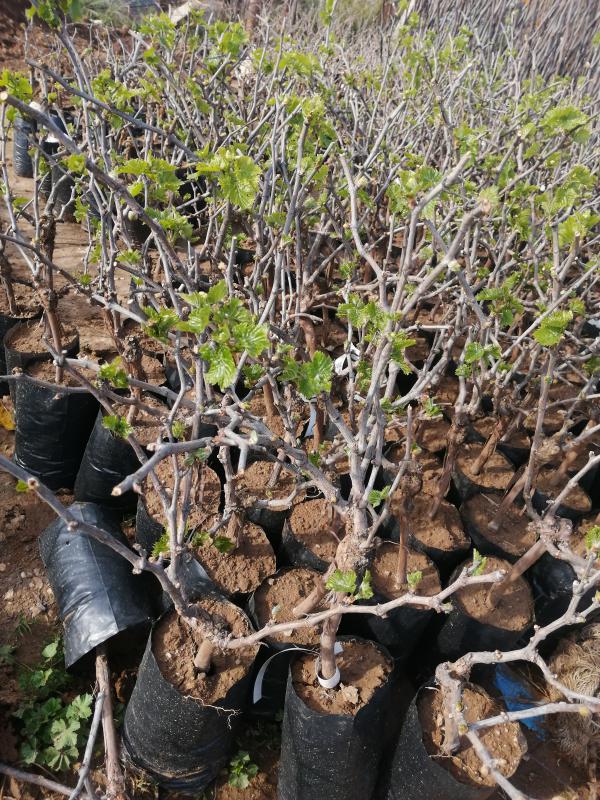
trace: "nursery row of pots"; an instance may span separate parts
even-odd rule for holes
[[[65,628],[65,656],[68,666],[81,670],[97,645],[107,641],[114,658],[125,644],[129,652],[150,628],[136,683],[124,717],[123,750],[132,767],[144,770],[162,786],[190,793],[198,793],[216,777],[229,755],[241,715],[248,710],[251,688],[266,657],[255,644],[216,655],[210,674],[199,676],[192,664],[198,635],[169,608],[153,623],[156,606],[143,576],[133,576],[127,561],[84,533],[70,531],[65,521],[57,520],[43,534],[39,545]],[[434,731],[438,728],[439,702],[430,702],[440,692],[423,688],[411,702],[398,739],[398,711],[390,701],[399,677],[399,667],[383,644],[354,635],[340,635],[338,662],[342,678],[341,688],[330,690],[318,684],[314,633],[306,631],[305,644],[269,642],[270,655],[280,652],[273,660],[276,678],[285,677],[285,693],[278,795],[279,800],[316,800],[326,789],[333,798],[348,800],[357,796],[382,798],[419,797],[425,785],[439,798],[488,797],[495,787],[484,775],[473,775],[468,749],[463,748],[454,758],[432,758],[440,749]],[[213,589],[198,594],[198,603],[237,637],[252,632],[251,617]],[[77,503],[69,509],[78,519],[95,525],[124,543],[124,539],[112,513],[93,503]],[[506,770],[508,776],[516,769],[525,747],[517,725],[510,724],[499,738],[513,743]],[[494,709],[495,703],[480,687],[472,686],[473,714]],[[247,608],[255,620],[265,602],[256,593]],[[391,757],[387,767],[381,762],[384,751]],[[267,690],[266,678],[261,680],[262,692]]]

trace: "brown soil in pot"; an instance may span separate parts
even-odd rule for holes
[[[431,496],[421,494],[413,498],[413,507],[409,514],[409,534],[424,546],[446,551],[469,548],[470,540],[464,531],[460,515],[456,508],[446,501],[442,501],[434,519],[430,519],[429,514],[432,503]],[[391,499],[391,513],[397,516],[397,497]]]
[[[507,588],[504,593],[495,595],[496,607],[492,608],[488,601],[488,597],[492,584],[471,585],[460,589],[454,596],[460,608],[471,617],[483,624],[491,625],[504,630],[515,631],[523,630],[531,622],[533,614],[533,599],[531,590],[528,583],[523,577],[519,577],[516,581]],[[508,562],[502,559],[490,556],[486,558],[486,562],[481,574],[487,574],[498,570],[509,571],[511,566]]]
[[[16,305],[16,313],[10,310],[5,291],[3,285],[0,289],[0,312],[6,316],[20,317],[23,318],[34,317],[40,310],[40,303],[33,289],[23,285],[14,283],[13,289]]]
[[[448,438],[448,434],[450,430],[450,424],[445,418],[441,417],[438,419],[424,421],[419,424],[415,438],[417,444],[424,450],[431,453],[435,453],[445,449],[447,445]]]
[[[166,435],[166,430],[163,423],[168,419],[169,410],[165,404],[155,396],[148,394],[142,394],[142,405],[155,410],[159,413],[156,415],[141,407],[132,422],[133,434],[141,445],[145,447],[152,443],[156,443],[161,438]],[[130,406],[124,404],[114,407],[114,413],[120,416],[128,417]]]
[[[475,495],[463,503],[460,510],[461,515],[466,524],[470,523],[476,528],[492,543],[499,547],[506,553],[518,557],[524,554],[536,541],[536,534],[529,526],[529,519],[526,513],[511,505],[504,517],[500,526],[497,531],[488,527],[489,522],[494,518],[501,501],[501,497],[483,493]]]
[[[227,553],[221,553],[210,541],[194,549],[194,553],[218,588],[228,594],[253,592],[264,579],[275,572],[276,565],[274,552],[262,528],[246,520],[240,533],[240,545]],[[225,535],[224,527],[217,535]]]
[[[295,690],[299,696],[309,708],[320,713],[353,716],[370,701],[376,690],[386,682],[393,668],[393,662],[384,655],[371,641],[343,641],[343,650],[336,659],[341,676],[340,684],[334,689],[325,689],[318,683],[316,675],[316,658],[314,654],[307,654],[299,657],[292,665],[292,677]]]
[[[187,521],[190,531],[206,526],[208,520],[212,518],[218,513],[221,496],[221,483],[216,473],[204,463],[196,463],[190,467],[184,467],[184,456],[178,456],[178,463],[182,474],[190,468],[194,472],[190,497],[190,509]],[[158,521],[166,524],[161,501],[152,484],[151,478],[147,478],[145,482],[145,497],[146,509],[151,516]],[[159,462],[154,470],[158,478],[166,487],[168,494],[171,495],[174,481],[172,458],[168,457]],[[181,488],[182,480],[180,484],[179,505],[178,509],[181,514],[181,504],[183,497]]]
[[[508,438],[501,437],[501,443],[517,448],[528,449],[531,444],[530,436],[523,430],[519,429],[510,434]],[[473,428],[486,440],[491,435],[496,425],[496,419],[492,417],[486,417],[473,422]]]
[[[428,753],[436,759],[436,763],[449,771],[455,779],[463,783],[491,787],[495,785],[494,778],[482,768],[482,762],[466,737],[462,738],[458,752],[448,757],[439,753],[443,743],[444,729],[443,698],[442,690],[424,689],[417,700],[419,716],[423,735],[423,743]],[[483,744],[493,759],[497,759],[497,768],[507,778],[514,774],[527,747],[518,723],[504,723],[479,731],[479,736]],[[463,690],[464,715],[467,722],[472,723],[499,714],[505,709],[481,689],[471,684]]]
[[[416,361],[425,361],[430,351],[430,343],[426,337],[413,331],[408,334],[411,338],[416,340],[416,343],[406,349],[405,354],[408,360],[413,363]]]
[[[249,465],[243,473],[238,477],[237,490],[240,498],[245,508],[251,508],[257,500],[273,500],[284,499],[291,495],[297,483],[295,474],[289,469],[283,466],[275,477],[276,466],[273,462],[263,461],[255,461]],[[303,498],[300,496],[295,498],[293,502],[298,502]],[[286,510],[284,506],[277,510]]]
[[[26,369],[26,373],[33,378],[38,380],[56,384],[56,367],[52,361],[45,360],[35,362]],[[67,370],[63,370],[63,376],[60,385],[71,387],[81,387],[85,386],[74,376],[67,372]],[[95,372],[75,365],[78,372],[89,382],[93,383],[95,376]]]
[[[379,594],[388,599],[394,599],[407,592],[407,584],[401,585],[397,579],[398,569],[399,545],[389,541],[379,543],[370,567],[372,579],[372,587],[376,594]],[[416,593],[423,596],[432,596],[440,592],[441,588],[438,572],[434,564],[427,556],[409,548],[407,556],[407,573],[422,572],[422,578],[417,587]]]
[[[48,353],[47,349],[42,340],[44,333],[52,346],[53,342],[49,328],[42,319],[20,324],[16,331],[5,338],[5,342],[10,348],[22,353]],[[64,324],[61,334],[61,342],[63,349],[72,345],[74,340],[77,335],[77,330],[73,327]]]
[[[442,461],[436,456],[424,450],[421,450],[413,455],[413,460],[421,467],[422,493],[431,496],[436,496],[440,477],[443,471]],[[404,442],[391,447],[387,455],[388,460],[394,463],[398,464],[404,459],[405,451],[405,447]]]
[[[460,448],[457,460],[457,466],[461,473],[473,483],[485,490],[505,491],[513,478],[514,468],[510,461],[498,451],[494,452],[477,476],[472,472],[472,468],[483,448],[483,444],[464,444]]]
[[[592,527],[600,526],[600,513],[581,520],[574,526],[572,535],[570,541],[570,549],[576,554],[585,558],[589,553],[586,546],[586,536]]]
[[[248,412],[253,415],[261,419],[268,428],[277,436],[285,439],[286,433],[285,425],[281,416],[277,413],[273,416],[268,416],[264,397],[262,391],[254,396],[248,405]],[[294,426],[294,437],[299,435],[303,421],[303,409],[300,407],[293,409],[290,420]],[[247,426],[244,422],[241,426],[241,430],[247,430]],[[308,417],[308,409],[304,409],[304,416]]]
[[[551,482],[556,475],[557,465],[549,465],[541,468],[535,481],[535,488],[547,497],[551,501],[557,497],[563,489],[567,482],[568,477],[563,478],[557,486],[552,486]],[[563,499],[561,504],[583,514],[589,513],[592,507],[591,499],[588,495],[580,486],[576,485]]]
[[[254,593],[255,612],[260,628],[270,621],[277,623],[291,621],[297,619],[293,613],[293,609],[310,595],[314,588],[320,584],[323,576],[313,570],[305,568],[291,568],[282,570],[275,575],[266,579]],[[273,634],[267,640],[293,645],[308,646],[318,645],[321,626],[293,629]],[[322,605],[317,605],[313,611],[322,610]]]
[[[288,521],[292,533],[309,550],[324,561],[330,563],[334,559],[339,542],[345,534],[344,522],[339,515],[335,514],[333,506],[327,500],[320,498],[298,503],[293,509]]]
[[[459,391],[459,382],[457,378],[452,376],[442,376],[438,383],[430,388],[430,392],[433,396],[435,403],[442,406],[445,414],[453,415],[454,406],[458,397]]]
[[[172,610],[160,620],[153,634],[153,651],[163,677],[167,680],[183,695],[189,696],[203,704],[214,704],[223,699],[229,690],[250,671],[258,650],[258,645],[232,650],[221,651],[215,648],[212,657],[212,669],[208,675],[199,674],[193,662],[203,638],[200,632],[192,628]],[[210,616],[213,622],[235,637],[249,635],[253,630],[242,611],[229,602],[204,598],[197,602]]]
[[[550,387],[548,395],[548,407],[544,416],[543,429],[546,434],[556,433],[562,426],[570,404],[576,400],[580,388],[562,382],[556,382]],[[526,430],[531,433],[535,430],[537,415],[537,405],[536,403],[535,410],[526,416],[523,423]],[[557,406],[552,406],[553,403],[561,400],[569,401]]]

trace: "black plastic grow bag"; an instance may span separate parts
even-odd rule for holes
[[[81,531],[70,531],[65,520],[57,519],[41,535],[39,544],[41,556],[59,609],[59,615],[64,625],[64,642],[65,664],[67,668],[73,667],[96,647],[128,630],[126,648],[131,648],[131,636],[134,632],[143,633],[151,623],[152,617],[144,576],[134,576],[130,563],[110,548]],[[126,546],[127,541],[110,512],[93,503],[74,503],[68,511],[78,519],[100,528]]]
[[[326,572],[329,566],[328,562],[321,558],[312,551],[300,540],[295,536],[290,525],[289,520],[286,519],[283,525],[281,543],[279,551],[279,555],[286,564],[297,567],[306,567],[322,573]]]
[[[463,609],[457,596],[452,598],[453,609],[448,615],[437,637],[437,649],[440,660],[454,661],[466,653],[472,651],[508,651],[514,649],[521,639],[525,639],[532,630],[534,622],[533,618],[522,630],[509,630],[481,622],[467,614]]]
[[[73,221],[75,209],[75,182],[73,178],[60,163],[52,165],[51,172],[52,185],[55,190],[54,201],[54,205],[55,215],[65,221]]]
[[[36,130],[36,125],[34,121],[20,116],[16,116],[14,124],[13,141],[13,167],[15,174],[20,177],[29,178],[33,178],[33,162],[29,151],[32,145],[32,137]]]
[[[423,734],[417,707],[417,695],[413,698],[406,715],[388,772],[382,779],[382,784],[376,796],[378,800],[448,800],[484,800],[496,791],[496,787],[479,787],[460,782],[449,772],[430,757],[423,743]]]
[[[431,608],[402,606],[391,610],[384,618],[374,614],[361,615],[361,633],[385,646],[394,658],[397,664],[401,665],[409,658],[435,613]],[[360,605],[373,605],[387,603],[390,599],[376,594],[368,601],[361,601]]]
[[[577,521],[590,512],[592,507],[591,503],[589,509],[580,509],[574,508],[565,503],[561,503],[556,510],[556,516],[567,518],[573,521]],[[532,503],[535,510],[542,516],[554,499],[537,489],[533,491],[532,499]],[[581,486],[581,491],[585,491]]]
[[[113,488],[129,475],[139,469],[140,463],[132,447],[128,442],[114,434],[103,425],[103,415],[101,411],[97,415],[95,423],[84,452],[75,483],[74,492],[75,500],[96,502],[116,508],[126,510],[135,509],[137,497],[132,490],[116,497],[111,494]]]
[[[9,331],[17,325],[40,318],[41,314],[41,308],[37,313],[27,317],[14,317],[6,314],[0,313],[0,375],[10,374],[6,361],[4,342],[5,337]],[[9,381],[0,381],[0,397],[10,393]]]
[[[123,231],[132,244],[141,247],[145,244],[151,232],[150,227],[136,216],[129,217],[128,209],[123,209],[122,217]]]
[[[52,355],[46,350],[42,350],[35,352],[29,352],[18,350],[11,345],[10,341],[13,336],[22,325],[28,324],[33,320],[39,319],[40,316],[18,321],[6,330],[4,336],[4,350],[6,374],[12,374],[13,370],[17,368],[24,370],[29,366],[40,361],[52,361]],[[79,337],[77,334],[72,341],[62,344],[67,358],[75,358],[79,351]],[[16,403],[15,394],[15,382],[11,382],[10,392],[13,403]]]
[[[44,158],[45,172],[43,172],[39,185],[39,193],[42,198],[48,198],[52,190],[52,167],[47,158]],[[59,146],[58,142],[53,140],[44,140],[41,145],[41,153],[47,156],[54,156],[58,152]]]
[[[393,670],[385,684],[376,689],[369,703],[359,710],[355,716],[321,713],[308,707],[295,691],[290,670],[287,686],[282,734],[277,800],[354,800],[371,797],[375,787],[383,745],[383,734],[394,676]]]
[[[153,630],[148,641],[135,686],[125,713],[123,732],[123,742],[126,759],[149,774],[162,786],[171,790],[200,794],[206,786],[214,780],[226,762],[233,744],[240,716],[245,707],[252,674],[251,670],[229,690],[219,705],[204,705],[190,697],[183,696],[162,674],[152,650]]]
[[[59,391],[43,386],[31,379],[17,381],[15,388],[15,463],[39,479],[51,489],[72,488],[74,484],[88,439],[93,427],[98,410],[98,401],[88,392]]]

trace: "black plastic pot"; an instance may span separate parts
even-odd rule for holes
[[[497,451],[503,454],[512,462],[515,467],[519,467],[527,461],[530,452],[530,448],[517,446],[510,443],[500,441],[496,447]],[[473,442],[483,444],[487,439],[472,426],[467,435],[467,443]]]
[[[22,351],[17,349],[11,345],[11,339],[22,326],[30,324],[31,320],[21,320],[6,330],[4,337],[4,350],[6,374],[11,374],[16,367],[24,371],[33,364],[42,361],[52,361],[52,356],[48,351],[28,352]],[[75,358],[79,351],[79,337],[77,334],[72,341],[63,345],[66,352],[66,357],[71,358]],[[10,392],[14,405],[16,402],[15,387],[16,383],[14,381],[10,383]],[[39,319],[39,316],[32,319],[34,320]]]
[[[528,570],[527,575],[533,588],[536,613],[536,621],[543,627],[561,616],[566,610],[572,598],[573,583],[576,579],[576,575],[570,564],[555,558],[548,553],[544,553],[536,563]],[[584,603],[580,606],[584,608],[586,604]]]
[[[370,701],[354,715],[325,714],[312,709],[297,695],[289,669],[282,732],[277,800],[352,800],[371,798],[376,784],[383,743],[383,735],[394,677],[393,670],[385,684],[376,689]]]
[[[475,494],[495,491],[495,490],[476,483],[464,473],[462,471],[457,462],[452,473],[452,479],[456,490],[461,500],[464,501]],[[512,462],[504,456],[507,466],[513,467]],[[498,450],[497,455],[504,455]]]
[[[73,488],[80,465],[98,410],[98,401],[87,391],[62,390],[48,388],[32,380],[17,381],[15,388],[15,463],[39,479],[52,490]]]
[[[423,743],[423,733],[417,706],[418,693],[409,706],[391,762],[388,774],[383,777],[381,786],[376,796],[378,800],[448,800],[483,800],[493,794],[497,787],[479,787],[460,782],[429,755]]]
[[[385,646],[393,657],[397,665],[403,665],[411,655],[432,618],[436,614],[433,610],[422,607],[411,607],[405,606],[394,609],[384,617],[380,617],[374,614],[366,614],[360,618],[361,631],[365,637],[370,638]],[[376,594],[368,601],[361,601],[360,605],[374,605],[388,602],[389,598]]]
[[[257,673],[266,661],[275,656],[266,669],[262,683],[262,698],[249,706],[249,712],[252,716],[271,720],[275,719],[284,707],[290,662],[295,656],[299,649],[310,649],[308,645],[300,645],[290,642],[283,642],[267,637],[263,642],[268,646],[263,646],[259,651],[255,667]],[[258,631],[262,628],[264,623],[260,620],[256,610],[254,592],[247,601],[246,611],[254,626]]]
[[[132,490],[118,497],[111,496],[112,489],[126,477],[138,469],[140,463],[132,447],[128,442],[114,434],[103,425],[103,415],[101,410],[97,416],[94,426],[86,446],[74,486],[75,500],[97,502],[121,510],[132,510],[136,507],[137,496]]]
[[[328,569],[329,564],[314,553],[301,541],[295,536],[291,528],[289,521],[286,519],[283,525],[281,543],[279,554],[282,560],[287,564],[298,567],[306,567],[317,571],[323,573]]]
[[[481,526],[474,521],[473,517],[469,514],[467,506],[464,502],[460,508],[461,517],[464,523],[465,529],[477,550],[483,555],[499,557],[513,563],[525,552],[527,548],[522,548],[520,552],[512,551],[502,547],[498,542],[495,537],[489,534],[486,526]],[[495,494],[499,503],[503,495]]]
[[[17,116],[14,123],[13,140],[13,167],[15,174],[20,177],[29,178],[33,178],[33,162],[29,151],[32,145],[32,139],[36,129],[35,121]]]
[[[577,521],[591,512],[592,505],[590,500],[590,507],[586,509],[576,509],[564,503],[560,504],[556,512],[556,516],[567,518],[573,521]],[[532,498],[532,503],[534,508],[539,514],[543,514],[547,507],[551,504],[552,500],[548,495],[536,489],[533,493]]]
[[[69,530],[66,521],[57,518],[40,536],[40,551],[59,610],[59,616],[63,622],[65,662],[67,668],[75,667],[100,644],[108,642],[118,651],[122,645],[126,651],[132,648],[132,636],[139,634],[143,637],[151,623],[152,615],[144,577],[133,575],[130,563],[106,545],[100,543],[84,532]],[[127,545],[127,541],[110,513],[96,504],[88,503],[74,503],[68,511],[78,519],[100,528],[122,544]],[[125,633],[125,637],[113,638]]]
[[[48,160],[44,159],[46,169],[41,178],[39,186],[39,193],[42,198],[48,198],[52,190],[52,167]],[[59,149],[59,143],[54,140],[44,140],[41,145],[41,153],[47,156],[55,156]]]
[[[478,620],[468,614],[462,606],[459,598],[456,593],[451,599],[454,608],[448,615],[437,637],[436,643],[439,659],[445,661],[454,661],[469,651],[508,651],[514,649],[520,640],[525,638],[533,628],[534,620],[530,620],[526,626],[519,630],[511,630],[498,627]],[[458,567],[449,582],[457,577],[462,567]]]
[[[149,555],[156,543],[161,537],[164,530],[164,526],[152,517],[148,511],[143,497],[138,496],[136,514],[136,541]]]
[[[277,511],[264,508],[257,508],[252,506],[245,510],[245,516],[251,522],[260,526],[264,531],[277,556],[280,552],[283,528],[287,519],[289,511]]]
[[[62,164],[58,163],[51,166],[51,173],[52,187],[55,189],[54,202],[55,215],[64,221],[74,221],[75,203],[74,195],[75,182],[72,176],[67,172]]]
[[[28,317],[13,317],[6,314],[0,313],[0,374],[10,374],[7,366],[5,353],[4,340],[8,332],[18,324],[25,323],[32,320],[39,319],[41,315],[41,308],[38,313]],[[9,381],[0,381],[0,396],[4,396],[10,393]]]
[[[431,545],[425,542],[420,539],[418,533],[410,530],[408,540],[408,545],[413,549],[428,556],[434,563],[443,578],[447,577],[454,568],[466,558],[471,548],[471,542],[466,534],[464,538],[464,546],[459,546],[449,549],[442,549]],[[384,530],[384,534],[394,542],[399,542],[400,529],[396,517],[391,517]]]
[[[135,686],[125,713],[123,732],[123,743],[126,759],[147,772],[161,786],[171,790],[187,792],[198,796],[212,782],[226,763],[233,744],[240,716],[245,707],[252,674],[251,670],[227,692],[218,705],[204,705],[190,697],[183,696],[162,674],[152,650],[154,628],[148,641]]]
[[[122,219],[123,223],[123,231],[135,246],[141,247],[145,244],[151,232],[150,227],[136,216],[130,218],[127,209],[123,209]]]

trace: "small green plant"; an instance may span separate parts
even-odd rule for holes
[[[252,762],[249,753],[241,750],[230,760],[228,784],[233,787],[241,789],[246,789],[250,784],[251,780],[255,777],[258,772],[258,766]]]
[[[585,546],[588,551],[596,551],[600,550],[600,526],[595,525],[588,530],[585,535]]]
[[[371,585],[371,574],[369,570],[365,571],[361,584],[357,586],[357,574],[352,570],[346,572],[336,569],[328,579],[325,586],[332,591],[352,595],[355,600],[370,599],[373,595],[373,591]]]
[[[471,575],[475,576],[483,574],[487,563],[487,557],[482,556],[477,549],[473,549],[473,561],[471,571]]]
[[[184,465],[189,467],[197,463],[201,463],[207,460],[211,453],[210,448],[200,448],[187,454],[184,458]]]
[[[87,739],[87,721],[92,716],[92,694],[80,694],[67,701],[63,696],[71,680],[61,667],[62,651],[60,640],[56,638],[42,650],[41,660],[33,669],[23,668],[19,675],[19,685],[26,698],[13,714],[18,721],[18,731],[21,740],[19,750],[21,760],[24,764],[44,766],[61,771],[69,768],[78,760],[81,748]]]
[[[407,574],[407,581],[410,592],[415,592],[421,581],[422,581],[423,575],[422,571],[415,571]]]
[[[103,427],[108,430],[116,436],[125,439],[132,433],[133,429],[126,419],[127,418],[116,415],[108,415],[103,417],[102,422]]]
[[[31,624],[29,620],[28,621],[22,612],[19,616],[15,630],[15,634],[18,638],[22,638],[31,632]]]
[[[154,543],[151,554],[153,558],[158,558],[162,555],[167,555],[169,552],[170,543],[169,540],[169,535],[168,531],[164,530],[162,536]]]
[[[379,507],[379,505],[389,497],[391,486],[387,486],[380,490],[371,490],[369,493],[369,503],[375,508]]]
[[[116,388],[126,389],[128,386],[128,381],[127,374],[122,366],[122,361],[121,357],[117,357],[109,364],[104,364],[99,368],[98,376],[100,381],[106,381],[112,386]]]
[[[216,549],[222,554],[226,554],[232,551],[235,547],[235,542],[226,536],[216,536],[213,540],[213,544]]]
[[[14,655],[15,648],[13,645],[5,644],[0,646],[0,666],[10,666],[14,664],[15,660]]]

